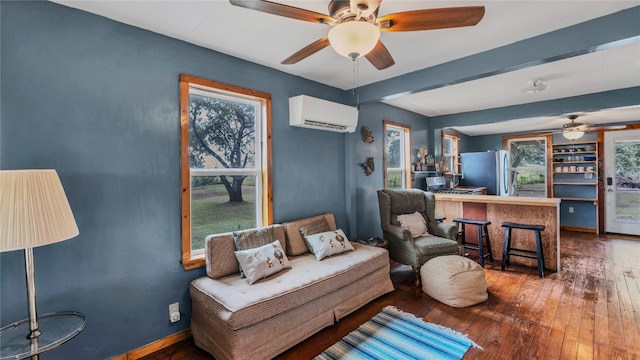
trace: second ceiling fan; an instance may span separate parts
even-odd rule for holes
[[[395,13],[378,17],[378,10],[382,0],[331,0],[328,7],[329,15],[265,0],[228,0],[234,5],[267,13],[310,22],[333,26],[327,36],[313,42],[284,60],[281,64],[294,64],[319,51],[330,45],[340,54],[353,60],[363,55],[374,66],[380,70],[390,67],[395,63],[392,56],[379,38],[380,31],[389,32],[416,31],[472,26],[476,25],[484,16],[485,10],[483,6],[460,7],[416,10]]]

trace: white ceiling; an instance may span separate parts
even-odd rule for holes
[[[233,6],[226,0],[178,1],[161,0],[115,1],[87,0],[83,1],[53,0],[58,3],[80,9],[135,26],[342,89],[351,89],[354,84],[352,63],[328,47],[294,65],[281,65],[281,61],[298,50],[327,34],[329,26],[286,18]],[[397,64],[380,72],[363,59],[358,61],[358,85],[362,86],[492,49],[639,5],[640,1],[604,0],[543,1],[539,0],[472,1],[384,0],[380,7],[379,16],[414,9],[483,5],[486,10],[484,18],[474,27],[412,32],[381,33],[381,38]],[[462,83],[386,100],[389,104],[428,116],[436,116],[567,97],[616,89],[640,86],[640,40],[635,43]],[[329,0],[274,0],[281,3],[326,14]],[[640,120],[640,107],[609,112],[606,122]],[[518,91],[534,78],[540,78],[551,87],[544,92],[529,94]],[[489,126],[457,129],[469,135],[496,132]],[[521,123],[512,128],[503,122],[499,132],[522,131]],[[531,119],[527,123],[543,122],[548,130],[549,118]]]

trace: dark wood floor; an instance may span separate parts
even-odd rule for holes
[[[498,264],[488,264],[485,272],[490,297],[486,302],[467,308],[452,308],[429,297],[413,285],[413,273],[409,267],[393,263],[391,275],[396,290],[375,300],[330,328],[325,329],[281,355],[277,359],[310,359],[379,312],[385,305],[392,305],[423,318],[427,321],[437,323],[465,333],[485,350],[471,349],[463,359],[640,359],[640,238],[618,235],[599,235],[564,231],[561,236],[562,271],[558,273],[548,271],[544,279],[539,278],[535,269],[512,266],[502,273]],[[145,360],[198,360],[213,359],[210,355],[197,348],[191,338],[143,358]]]

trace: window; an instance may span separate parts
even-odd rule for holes
[[[385,135],[385,149],[383,162],[384,164],[384,180],[385,188],[392,188],[400,189],[411,188],[411,184],[410,137],[410,126],[385,120],[383,123]]]
[[[457,133],[450,131],[446,130],[442,130],[442,159],[446,168],[446,172],[458,173],[457,172],[459,154],[459,150],[458,147],[459,137]]]
[[[272,222],[271,184],[270,176],[271,130],[271,95],[182,74],[180,78],[181,137],[182,251],[182,263],[186,270],[204,265],[204,241],[207,235],[263,226]]]
[[[547,184],[547,162],[548,146],[550,146],[550,140],[547,135],[540,135],[530,134],[510,137],[505,137],[504,140],[506,147],[510,152],[511,177],[515,196],[540,197],[546,197],[549,192]]]

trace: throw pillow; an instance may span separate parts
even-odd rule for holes
[[[275,239],[274,240],[273,227],[271,226],[255,229],[250,229],[241,231],[233,232],[235,246],[235,250],[243,250],[257,248],[264,245],[272,243]],[[241,277],[245,277],[244,271],[243,271],[241,266],[240,271]]]
[[[273,242],[260,247],[245,250],[235,251],[235,254],[246,277],[249,283],[252,284],[261,279],[291,267],[290,263],[278,239]]]
[[[274,241],[273,226],[263,227],[263,228],[240,231],[233,232],[234,238],[234,242],[237,250],[243,250],[260,247],[261,246],[272,243]]]
[[[338,230],[319,233],[311,235],[305,236],[305,240],[309,246],[310,250],[315,256],[317,260],[321,260],[326,257],[348,251],[355,250],[344,233],[340,228]]]
[[[413,237],[425,236],[429,235],[424,217],[418,212],[414,212],[413,214],[408,214],[398,215],[398,220],[402,226],[410,231]]]
[[[324,217],[319,219],[299,228],[300,233],[304,237],[315,234],[324,232],[331,231],[331,229],[328,223]],[[314,253],[313,248],[306,244],[309,248],[311,253]]]

